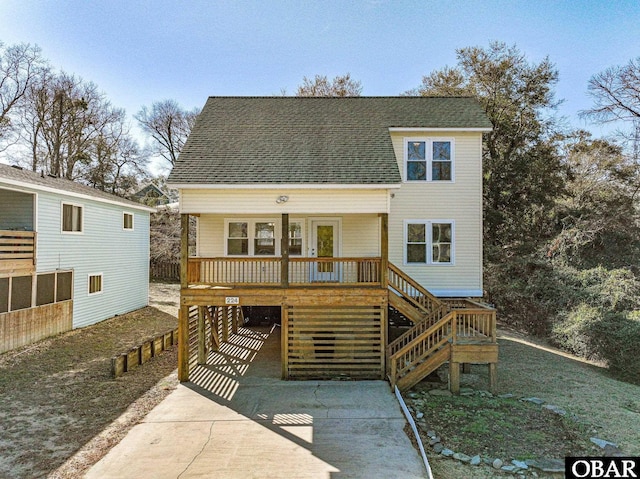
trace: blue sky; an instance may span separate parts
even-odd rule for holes
[[[530,61],[537,62],[548,56],[561,73],[556,96],[564,101],[560,111],[572,126],[589,127],[596,135],[604,131],[577,118],[577,112],[592,105],[586,93],[588,78],[610,66],[623,64],[640,55],[640,4],[639,0],[581,1],[394,1],[380,0],[358,1],[237,1],[137,0],[67,1],[1,0],[0,5],[0,40],[7,44],[26,42],[39,44],[45,57],[56,67],[96,83],[114,105],[125,108],[130,116],[155,101],[172,97],[186,108],[201,107],[209,95],[278,95],[283,88],[292,95],[304,76],[325,74],[331,77],[348,72],[363,85],[363,95],[396,95],[419,85],[423,75],[456,62],[455,49],[467,46],[487,46],[493,39],[517,45]]]

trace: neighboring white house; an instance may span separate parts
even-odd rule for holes
[[[152,208],[67,180],[36,173],[20,168],[0,164],[0,352],[15,348],[53,334],[94,324],[105,319],[143,307],[148,304],[149,222]]]

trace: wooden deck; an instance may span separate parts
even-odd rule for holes
[[[409,388],[442,364],[449,363],[452,392],[458,392],[460,366],[467,363],[484,363],[490,366],[491,389],[495,389],[497,354],[495,310],[467,299],[447,300],[438,299],[398,268],[379,257],[357,258],[192,258],[186,260],[187,269],[181,292],[181,330],[189,333],[183,344],[189,343],[179,361],[182,380],[187,380],[196,358],[206,358],[208,350],[203,337],[216,336],[209,341],[210,347],[218,347],[228,336],[230,324],[237,326],[236,319],[241,306],[273,306],[281,308],[282,346],[282,379],[347,377],[354,378],[388,378],[392,384],[402,388]],[[388,308],[391,304],[414,323],[413,327],[391,343],[387,342]]]

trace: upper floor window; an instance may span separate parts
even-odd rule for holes
[[[454,145],[452,139],[430,138],[407,138],[405,141],[405,172],[407,181],[453,181],[453,176]]]
[[[62,203],[62,232],[83,232],[83,207],[78,205]]]
[[[124,212],[123,215],[123,229],[126,230],[133,230],[134,228],[134,216],[133,214]]]
[[[454,238],[454,226],[453,221],[447,220],[437,220],[433,221],[421,220],[411,220],[406,222],[405,227],[405,264],[427,264],[431,265],[442,264],[453,264]]]

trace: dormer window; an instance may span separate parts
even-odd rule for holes
[[[453,181],[453,166],[454,150],[453,139],[439,138],[406,138],[405,143],[405,177],[407,182],[422,181],[430,182],[441,181]]]

